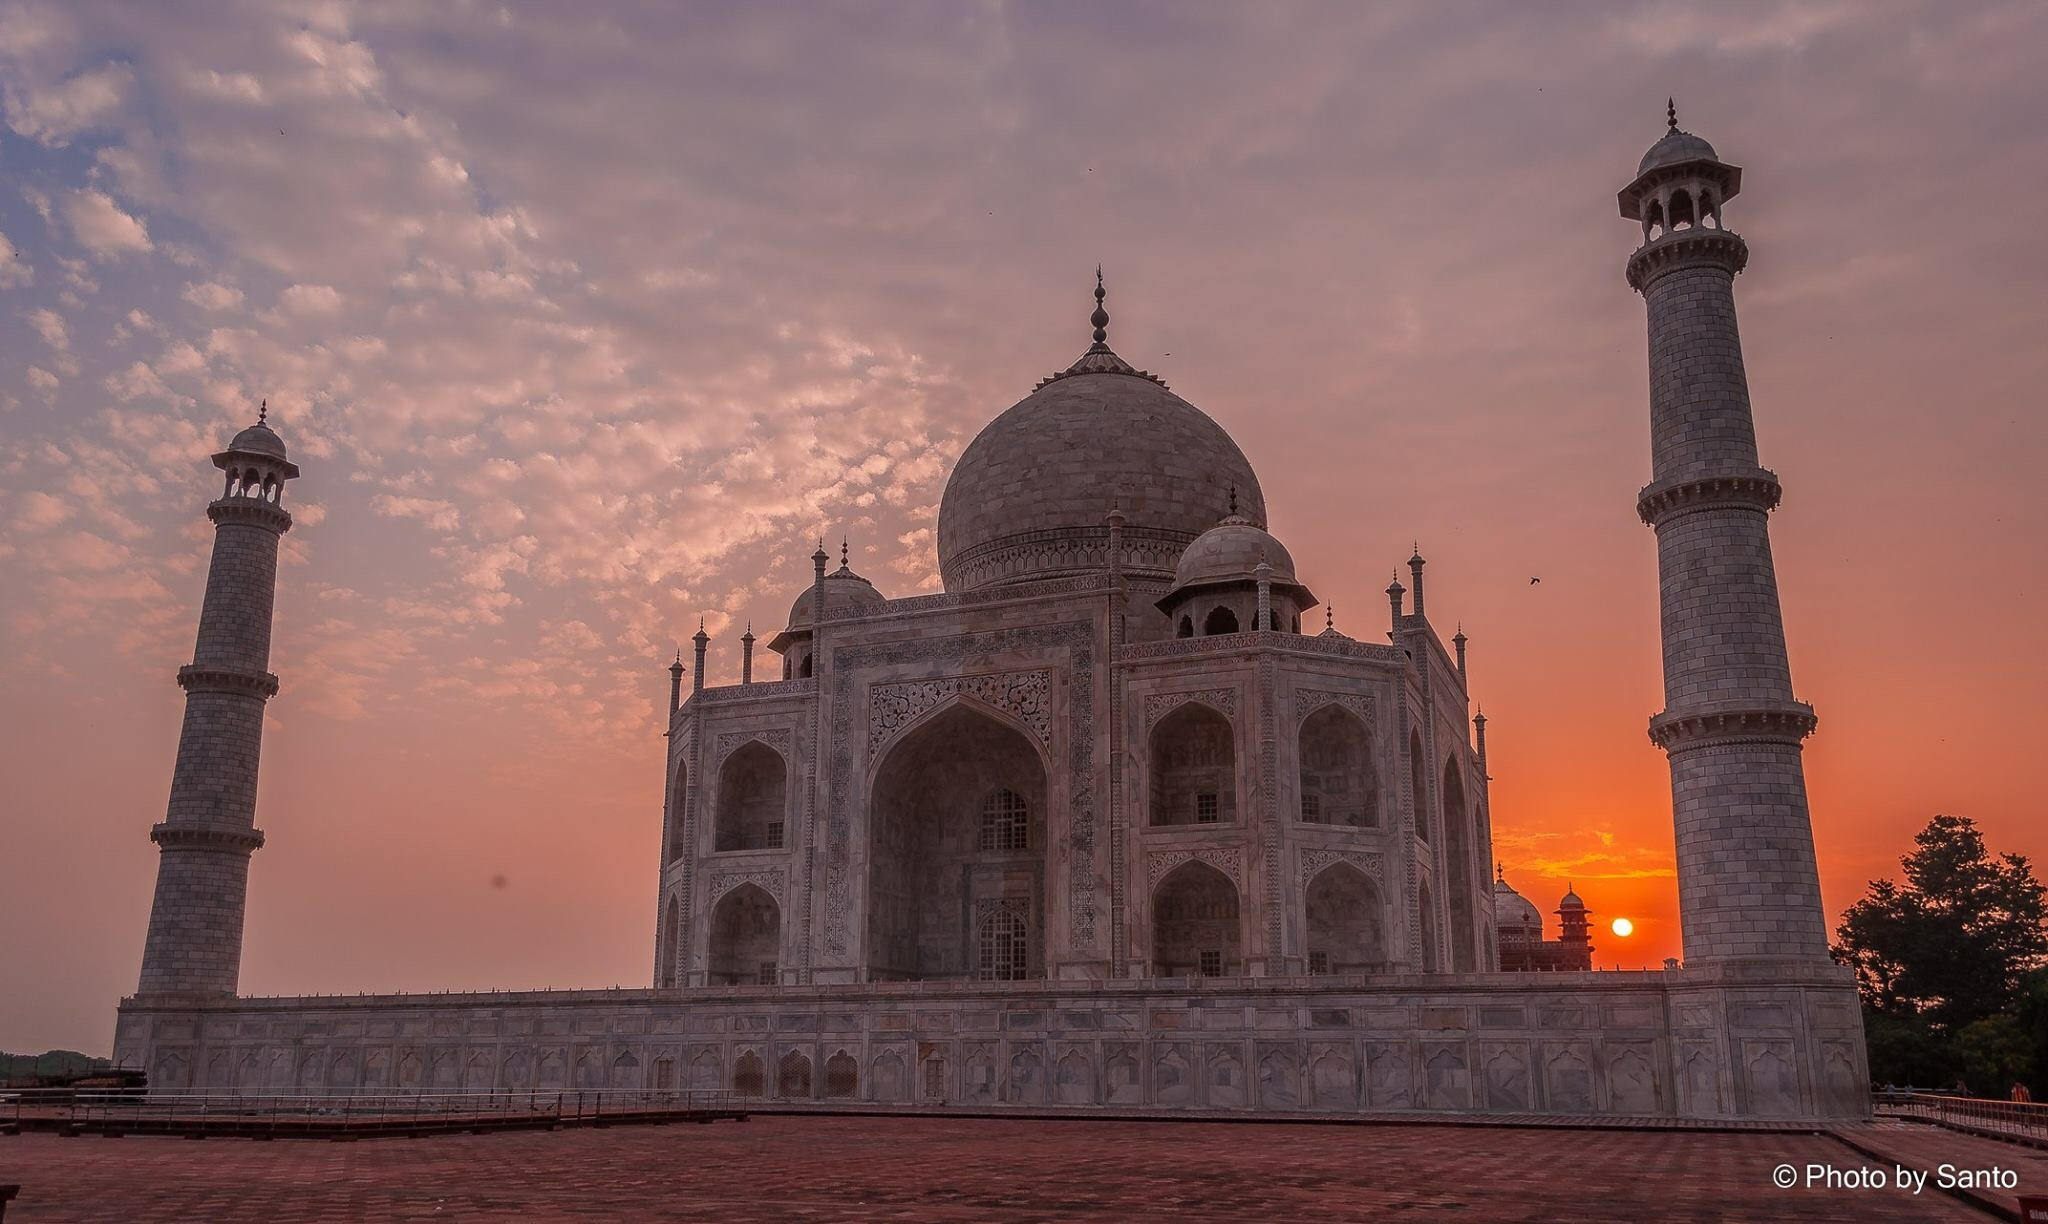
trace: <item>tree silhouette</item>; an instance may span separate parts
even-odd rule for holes
[[[2048,893],[2025,857],[2015,854],[1991,855],[1971,819],[1938,814],[1915,838],[1915,849],[1901,859],[1904,881],[1878,880],[1844,915],[1832,954],[1854,971],[1864,1006],[1873,1081],[1945,1086],[1959,1076],[1973,1077],[1977,1091],[2002,1093],[2012,1080],[2043,1071],[2048,1035],[2041,1031],[2038,1002],[2048,962]]]

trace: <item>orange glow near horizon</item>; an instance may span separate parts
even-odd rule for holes
[[[586,13],[540,5],[486,24],[455,8],[220,13],[29,3],[0,27],[8,190],[0,201],[0,725],[9,791],[2,832],[0,1050],[110,1049],[115,1000],[134,989],[158,856],[148,831],[163,815],[210,542],[211,453],[267,399],[294,461],[271,665],[282,685],[268,712],[241,981],[248,995],[647,984],[652,958],[669,660],[704,618],[710,684],[737,682],[742,628],[771,638],[809,578],[813,541],[851,537],[851,564],[892,598],[934,592],[936,508],[954,458],[982,426],[1087,347],[1095,264],[1106,264],[1110,344],[1230,430],[1260,476],[1275,533],[1345,634],[1384,642],[1387,580],[1420,541],[1437,632],[1469,634],[1471,694],[1487,716],[1493,857],[1554,933],[1568,884],[1594,915],[1598,968],[1656,967],[1681,953],[1667,764],[1645,732],[1662,699],[1655,541],[1633,510],[1649,471],[1644,309],[1621,275],[1640,234],[1613,202],[1665,125],[1665,100],[1745,176],[1725,218],[1753,247],[1735,291],[1763,461],[1786,488],[1771,530],[1795,685],[1821,719],[1804,761],[1830,923],[1939,811],[1974,817],[1994,850],[2048,857],[2031,762],[2044,665],[2032,648],[2048,572],[2048,417],[2035,409],[2048,358],[2026,287],[2048,282],[2034,202],[2048,197],[2048,160],[2022,155],[2048,102],[2048,7],[1761,8],[1732,29],[1692,8],[1194,7],[646,10],[591,38]]]

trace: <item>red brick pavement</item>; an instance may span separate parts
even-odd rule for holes
[[[2048,1197],[2048,1151],[1920,1122],[1880,1119],[1868,1125],[1840,1127],[1842,1138],[1869,1156],[1930,1174],[1927,1184],[1931,1192],[1940,1182],[1942,1165],[1950,1166],[1953,1172],[1948,1175],[1958,1196],[1987,1204],[2017,1217],[2019,1193]],[[2017,1188],[2007,1190],[1982,1174],[1988,1170],[2010,1171],[2017,1178]]]
[[[24,1183],[7,1224],[59,1221],[448,1219],[853,1220],[1358,1220],[1391,1218],[1504,1221],[1825,1220],[1858,1222],[1988,1218],[1951,1198],[1896,1192],[1773,1188],[1771,1171],[1780,1163],[1876,1164],[1823,1135],[1453,1127],[764,1116],[740,1123],[335,1142],[0,1136],[0,1181]]]

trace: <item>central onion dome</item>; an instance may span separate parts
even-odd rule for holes
[[[1181,551],[1230,512],[1230,489],[1236,488],[1240,514],[1263,523],[1266,510],[1256,475],[1235,442],[1213,419],[1169,390],[1160,378],[1132,367],[1106,346],[1107,313],[1098,269],[1095,343],[1072,366],[1042,381],[1028,396],[996,418],[969,444],[950,476],[938,517],[938,553],[945,588],[955,592],[1108,569],[1108,518],[1113,505],[1124,515],[1122,565],[1134,577],[1171,581]]]

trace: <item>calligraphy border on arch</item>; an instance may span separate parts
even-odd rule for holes
[[[947,661],[1019,650],[1065,647],[1068,652],[1069,865],[1068,917],[1075,952],[1093,953],[1097,941],[1094,683],[1095,627],[1091,621],[1081,620],[928,639],[836,647],[831,651],[832,715],[828,764],[829,802],[826,824],[825,955],[843,960],[851,951],[850,913],[851,907],[850,850],[853,779],[853,686],[857,669],[913,662]]]

